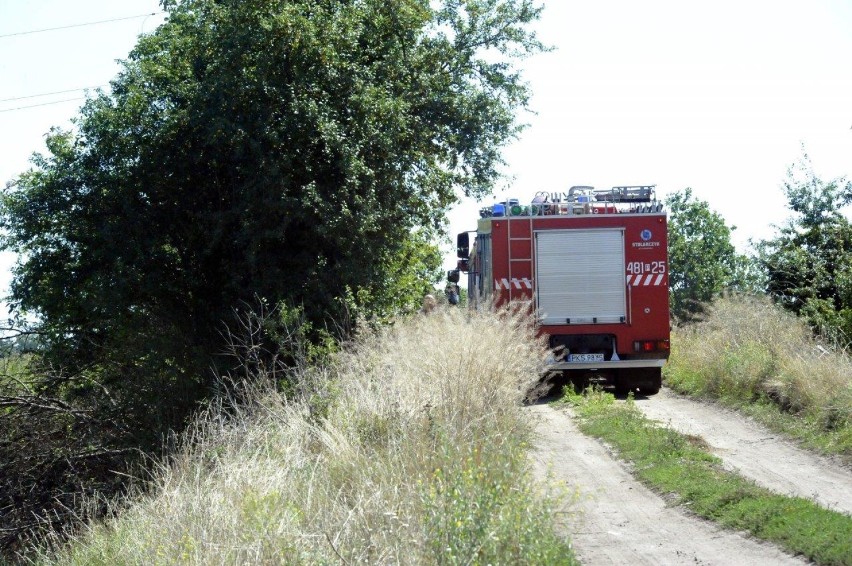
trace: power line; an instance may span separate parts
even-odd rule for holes
[[[67,102],[85,100],[85,97],[74,97],[76,98],[71,98],[49,102],[24,106],[13,108],[4,109],[0,109],[0,113],[3,113],[20,110],[38,107],[63,103]]]
[[[73,28],[96,25],[153,16],[164,13],[165,12],[155,12],[138,15],[111,19],[98,21],[88,22],[63,26],[18,32],[6,34],[0,34],[0,39],[5,38],[46,32]]]
[[[100,85],[96,86],[90,87],[85,87],[67,90],[36,94],[17,97],[2,99],[0,99],[0,102],[7,102],[28,99],[59,94],[65,94],[70,92],[74,92],[91,89],[103,88],[108,85]]]

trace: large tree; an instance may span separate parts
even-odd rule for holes
[[[170,13],[165,25],[138,43],[111,89],[85,104],[74,132],[53,132],[48,138],[49,155],[35,157],[35,168],[16,179],[3,200],[4,247],[20,254],[11,291],[15,309],[37,316],[65,361],[79,366],[119,352],[124,363],[146,357],[136,344],[194,372],[208,365],[222,326],[237,306],[256,297],[303,306],[309,320],[322,324],[339,314],[342,296],[369,296],[384,309],[391,289],[393,303],[415,302],[414,289],[398,287],[400,268],[413,257],[410,241],[428,245],[459,189],[477,197],[489,191],[498,174],[501,147],[517,133],[516,110],[527,102],[528,91],[510,64],[511,57],[538,49],[538,42],[522,27],[540,14],[529,0],[487,0],[432,2],[425,0],[366,1],[320,0],[188,0],[163,3]]]
[[[354,306],[370,316],[417,302],[439,262],[433,241],[458,193],[477,196],[487,193],[498,175],[501,148],[518,133],[517,111],[526,105],[529,93],[512,62],[542,47],[526,26],[540,15],[531,0],[163,0],[167,23],[138,42],[110,89],[85,103],[72,132],[53,131],[47,136],[47,154],[33,157],[34,167],[6,187],[0,212],[4,249],[19,253],[10,300],[15,311],[38,321],[44,366],[52,368],[51,377],[36,384],[31,392],[66,403],[84,402],[103,432],[122,439],[107,442],[151,448],[165,429],[179,427],[198,400],[208,395],[223,346],[222,331],[242,306],[260,300],[299,308],[313,328],[322,328]],[[62,419],[75,419],[82,414],[71,406]]]

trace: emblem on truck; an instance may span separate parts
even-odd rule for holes
[[[643,229],[640,233],[641,242],[633,242],[632,247],[635,248],[655,248],[660,246],[660,241],[651,241],[653,234],[650,229]]]

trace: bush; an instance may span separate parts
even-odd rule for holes
[[[672,355],[666,371],[667,384],[679,391],[695,395],[713,397],[737,404],[771,405],[783,412],[797,416],[819,434],[828,434],[826,448],[833,452],[852,453],[852,360],[847,352],[816,338],[804,321],[763,299],[751,297],[731,296],[720,299],[710,308],[706,319],[698,324],[676,328],[672,341]]]
[[[397,322],[394,327],[360,338],[328,369],[301,368],[299,398],[287,399],[275,391],[257,385],[239,392],[240,404],[221,402],[200,418],[176,459],[160,471],[151,495],[139,498],[108,522],[86,526],[69,547],[50,557],[44,550],[39,557],[46,562],[78,564],[149,563],[395,563],[403,564],[574,563],[569,546],[553,534],[554,502],[545,500],[533,483],[526,449],[531,431],[520,414],[519,403],[537,372],[543,351],[525,318],[508,313],[486,314],[441,309],[435,314]]]

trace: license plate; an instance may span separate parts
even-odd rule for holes
[[[588,353],[586,354],[570,354],[568,361],[571,362],[600,362],[604,361],[604,353]]]

